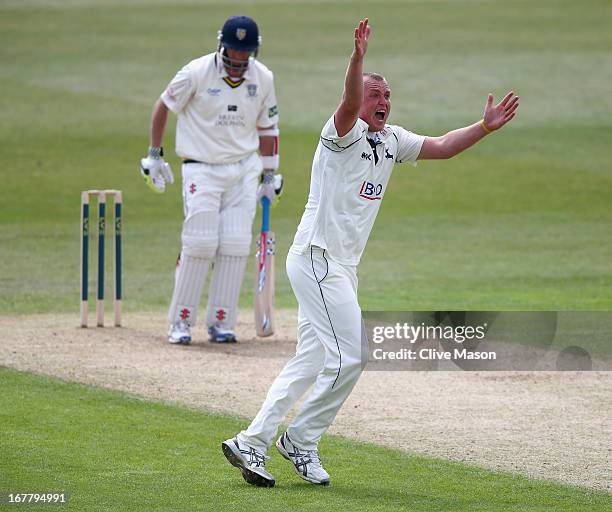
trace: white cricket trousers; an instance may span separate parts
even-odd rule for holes
[[[356,267],[342,265],[330,259],[325,250],[312,245],[304,255],[289,253],[286,262],[287,273],[299,305],[298,318],[298,338],[296,354],[286,365],[273,383],[259,412],[249,427],[238,435],[239,441],[265,452],[271,445],[277,433],[278,427],[297,400],[312,386],[311,390],[288,430],[290,440],[303,450],[315,450],[320,439],[332,422],[356,383],[363,369],[362,360],[367,360],[367,342],[362,336],[361,312],[357,298],[357,282]]]

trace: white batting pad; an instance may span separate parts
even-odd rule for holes
[[[191,216],[184,222],[182,234],[183,254],[205,259],[212,260],[216,254],[219,238],[218,232],[219,226],[219,214],[216,212],[206,211],[202,211]]]
[[[231,256],[219,254],[214,264],[213,273],[209,294],[207,318],[206,321],[208,326],[217,325],[224,329],[234,330],[237,319],[237,308],[240,291],[246,267],[248,256]]]
[[[183,225],[182,238],[183,245],[175,276],[175,287],[168,316],[170,324],[184,319],[191,327],[196,324],[199,304],[204,284],[210,263],[213,259],[218,245],[218,233],[219,215],[215,212],[198,212],[186,220]]]
[[[219,248],[213,269],[213,274],[209,292],[208,309],[206,323],[210,326],[216,324],[223,328],[233,330],[237,320],[237,305],[246,267],[247,259],[250,252],[252,217],[246,209],[241,207],[230,207],[220,212],[219,241]]]
[[[219,253],[224,255],[237,256],[248,256],[250,252],[250,248],[252,236],[251,230],[253,217],[246,208],[238,207],[224,209],[220,215],[219,242]]]
[[[177,267],[174,291],[169,311],[168,318],[171,324],[181,320],[186,321],[192,328],[196,323],[199,304],[210,261],[209,259],[199,258],[188,255],[183,252]]]

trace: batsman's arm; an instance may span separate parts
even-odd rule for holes
[[[257,118],[256,125],[257,132],[259,139],[259,151],[263,166],[264,173],[272,173],[276,172],[279,166],[279,140],[280,132],[278,127],[279,123],[279,113],[275,90],[273,74],[269,72],[262,86],[264,95]]]
[[[167,122],[168,114],[169,109],[161,98],[159,98],[153,108],[150,131],[150,147],[161,147],[164,133]]]
[[[278,127],[274,126],[269,128],[258,128],[259,140],[259,150],[263,165],[265,170],[271,170],[275,171],[278,167],[278,161],[269,160],[270,157],[276,157],[278,160],[278,148],[279,132]]]
[[[370,32],[370,28],[368,24],[368,19],[360,20],[360,22],[354,33],[354,48],[350,58],[345,78],[344,89],[342,99],[334,115],[334,122],[338,136],[342,137],[348,133],[353,127],[357,120],[363,99],[363,60],[367,49]]]
[[[150,144],[147,156],[140,161],[140,172],[146,183],[154,192],[161,193],[165,192],[166,182],[171,183],[175,181],[169,164],[164,161],[163,156],[162,141],[167,121],[168,113],[168,108],[161,98],[158,99],[153,108],[150,131]]]
[[[256,201],[259,203],[264,196],[268,198],[271,204],[275,204],[278,195],[280,196],[282,188],[282,176],[276,173],[279,166],[279,131],[277,125],[266,128],[258,127],[260,157],[263,165],[263,173],[261,181],[257,191]]]
[[[493,96],[489,94],[483,117],[481,120],[469,126],[457,129],[439,137],[426,137],[417,160],[438,159],[446,159],[451,158],[471,147],[486,136],[502,127],[514,117],[519,104],[519,98],[511,90],[498,105],[493,106]]]

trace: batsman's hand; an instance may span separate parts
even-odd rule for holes
[[[257,190],[256,202],[260,203],[263,197],[267,197],[271,205],[275,204],[279,201],[282,194],[283,184],[283,178],[281,174],[276,174],[272,172],[263,172],[261,182]]]
[[[170,165],[166,162],[164,160],[162,156],[153,156],[149,155],[145,158],[141,159],[140,164],[141,175],[142,175],[146,183],[154,192],[159,193],[165,192],[166,182],[171,184],[174,183],[174,177]]]
[[[513,91],[509,91],[500,103],[494,106],[493,105],[493,95],[489,93],[484,111],[483,120],[486,127],[489,131],[498,130],[513,118],[519,105],[519,98]]]

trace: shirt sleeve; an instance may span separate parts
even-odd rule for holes
[[[196,83],[190,66],[188,63],[177,73],[161,95],[161,99],[170,110],[175,113],[179,113],[186,105],[196,92]]]
[[[279,123],[279,114],[273,79],[272,78],[268,92],[265,97],[257,121],[257,126],[263,128],[271,127]]]
[[[362,138],[364,133],[367,131],[367,125],[362,119],[358,118],[355,124],[348,133],[341,137],[338,134],[335,125],[334,116],[332,116],[324,126],[320,136],[322,145],[328,149],[335,152],[342,152],[352,146]]]
[[[398,148],[395,161],[398,163],[408,162],[415,166],[426,136],[419,135],[406,130],[400,127],[396,127],[393,131],[398,140]]]

